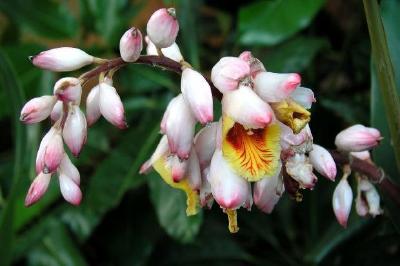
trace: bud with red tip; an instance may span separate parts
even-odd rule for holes
[[[65,173],[61,172],[59,176],[59,180],[61,193],[64,199],[68,202],[74,205],[79,205],[81,201],[82,197],[82,193],[78,185],[73,181],[74,180],[65,174]]]
[[[340,225],[344,226],[342,227],[347,227],[347,223],[348,219],[351,209],[353,198],[353,194],[350,186],[346,178],[343,178],[337,185],[333,194],[332,200],[332,204],[335,215]]]
[[[221,101],[223,113],[244,126],[250,128],[263,128],[267,125],[273,121],[274,117],[273,112],[269,105],[260,99],[250,87],[244,85],[240,85],[239,89],[229,92],[225,93]]]
[[[105,82],[99,83],[99,109],[104,118],[112,124],[117,127],[121,129],[127,128],[124,112],[124,108],[120,97],[114,87],[110,85]]]
[[[213,119],[213,102],[211,90],[210,86],[202,75],[196,71],[188,67],[185,67],[182,73],[181,82],[181,91],[183,96],[188,103],[194,115],[199,122],[203,124],[210,123]]]
[[[300,75],[295,73],[287,74],[276,73],[268,72],[260,72],[256,77],[254,81],[254,90],[264,101],[269,102],[279,102],[289,97],[292,92],[300,85],[301,79]]]
[[[55,172],[60,164],[64,154],[63,141],[61,136],[61,132],[57,129],[56,128],[54,132],[52,135],[48,140],[47,144],[44,151],[43,158],[43,172],[46,173],[51,173]]]
[[[250,67],[250,75],[254,78],[258,73],[266,71],[266,70],[262,62],[253,56],[250,51],[243,51],[239,56],[239,58],[248,63]]]
[[[69,148],[74,156],[78,156],[82,148],[86,141],[87,135],[87,126],[86,119],[83,113],[77,105],[72,105],[69,109],[68,115],[64,125],[63,132],[63,137],[66,144]]]
[[[357,124],[346,129],[342,131],[337,135],[335,140],[335,144],[339,150],[350,152],[355,152],[367,150],[371,149],[379,144],[379,143],[382,138],[380,132],[376,129],[363,126],[364,125]]]
[[[168,157],[168,164],[171,171],[172,180],[175,182],[179,182],[186,177],[185,176],[188,166],[188,160],[183,160],[179,159],[179,157],[175,155]]]
[[[309,154],[309,156],[311,163],[317,172],[326,177],[332,181],[334,181],[337,173],[336,164],[330,153],[324,148],[321,146],[314,144],[313,145],[313,149]]]
[[[82,91],[82,89],[80,81],[78,78],[70,77],[65,77],[57,81],[54,87],[54,95],[56,95],[58,99],[58,100],[66,102],[72,102],[77,104],[80,102]]]
[[[57,72],[71,71],[76,70],[82,67],[94,63],[94,57],[79,49],[70,47],[59,47],[61,48],[56,48],[45,51],[37,55],[33,56],[29,58],[35,66],[44,69]]]
[[[120,41],[119,46],[120,52],[122,59],[126,62],[135,62],[139,57],[142,50],[142,35],[139,29],[132,27],[131,29],[127,30],[121,38]]]
[[[153,13],[149,20],[147,24],[147,34],[156,47],[161,48],[169,47],[174,43],[178,33],[179,29],[179,25],[176,17],[175,8],[162,8]]]
[[[21,111],[20,120],[21,121],[27,124],[37,123],[38,122],[42,121],[48,117],[57,101],[56,97],[52,96],[42,96],[40,97],[34,98],[27,102],[24,106]]]
[[[34,180],[31,185],[26,196],[25,201],[25,206],[27,207],[32,205],[42,198],[45,193],[46,192],[51,178],[51,174],[44,174],[42,171]]]
[[[211,75],[211,79],[216,88],[222,92],[220,93],[224,93],[235,90],[237,89],[241,80],[242,80],[250,74],[250,67],[248,63],[239,58],[235,57],[222,57],[216,64],[212,69]]]

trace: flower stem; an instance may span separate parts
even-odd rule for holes
[[[377,71],[377,74],[382,97],[384,102],[386,116],[388,121],[389,128],[396,160],[397,168],[400,172],[400,100],[397,92],[393,66],[391,60],[385,32],[380,14],[379,6],[376,0],[363,0],[366,17],[371,43],[372,59]]]

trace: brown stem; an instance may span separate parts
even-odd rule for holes
[[[388,195],[396,204],[400,206],[400,187],[389,179],[385,177],[383,170],[372,164],[362,160],[352,157],[350,161],[349,156],[336,151],[330,151],[337,165],[343,166],[344,165],[349,164],[352,170],[353,171],[358,172],[368,177],[369,180],[374,183],[378,183],[382,191]],[[136,64],[143,64],[161,68],[167,70],[181,74],[182,70],[181,64],[164,56],[141,55],[138,60],[131,63]],[[109,60],[90,71],[82,75],[81,78],[87,80],[97,76],[101,73],[107,72],[124,66],[128,64],[119,57],[114,59]],[[205,77],[212,89],[213,96],[221,100],[222,96],[220,92],[207,77]],[[291,191],[295,197],[296,195],[296,186],[287,176],[285,179],[285,185],[289,184],[293,191]]]

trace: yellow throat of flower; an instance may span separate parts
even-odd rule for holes
[[[246,129],[240,124],[235,122],[230,118],[224,115],[223,120],[223,132],[222,151],[224,156],[230,164],[237,174],[249,181],[257,181],[266,176],[271,176],[275,174],[279,165],[280,151],[280,128],[278,124],[273,124],[261,129]]]
[[[197,192],[191,189],[188,182],[187,178],[185,178],[179,182],[173,182],[172,176],[171,169],[167,166],[166,157],[162,157],[153,164],[154,168],[160,175],[167,184],[174,188],[179,189],[185,192],[187,197],[187,207],[186,212],[187,216],[196,215],[199,211],[198,207],[199,203],[199,197]]]
[[[298,104],[292,100],[288,99],[277,103],[271,103],[271,106],[278,120],[292,129],[295,134],[298,134],[307,124],[311,118],[311,113],[302,106]]]

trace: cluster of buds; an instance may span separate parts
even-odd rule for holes
[[[350,157],[350,160],[356,158],[370,164],[374,164],[371,158],[369,150],[377,146],[382,138],[380,132],[374,128],[369,128],[362,125],[354,125],[342,131],[336,136],[335,143],[338,150]],[[356,211],[358,215],[363,216],[370,215],[374,217],[377,215],[382,214],[382,209],[380,207],[380,197],[376,189],[366,176],[359,173],[355,173],[357,184]],[[349,167],[345,165],[343,172],[343,176],[335,189],[332,199],[332,204],[334,212],[339,223],[346,228],[349,215],[351,210],[353,199],[353,193],[348,181],[348,178],[351,172]]]
[[[187,196],[187,215],[195,215],[200,207],[211,208],[214,200],[228,216],[229,230],[233,233],[238,231],[237,210],[242,207],[250,210],[253,204],[266,213],[271,213],[285,190],[301,201],[300,189],[313,189],[317,181],[314,171],[334,182],[337,173],[336,164],[329,151],[313,142],[313,138],[309,125],[311,114],[308,110],[316,100],[312,90],[301,86],[301,76],[296,73],[274,73],[266,70],[262,62],[246,51],[235,57],[223,57],[212,68],[210,81],[185,61],[176,42],[179,27],[174,8],[163,8],[156,11],[149,19],[145,38],[147,55],[156,56],[177,64],[181,72],[181,93],[169,102],[160,123],[161,140],[151,157],[141,166],[140,173],[146,173],[154,168],[168,185],[185,192]],[[49,50],[31,58],[33,64],[41,68],[60,72],[77,70],[86,65],[106,63],[97,75],[84,74],[77,78],[71,77],[63,78],[56,82],[53,95],[32,99],[22,108],[21,121],[28,123],[37,123],[50,116],[53,124],[41,142],[37,156],[36,171],[38,175],[31,185],[26,198],[26,206],[31,205],[41,198],[47,189],[51,175],[58,173],[62,195],[70,203],[79,205],[82,195],[79,187],[80,179],[79,172],[71,162],[64,148],[64,141],[73,156],[78,156],[87,138],[87,126],[91,126],[102,116],[113,125],[121,129],[127,128],[122,101],[113,85],[113,75],[121,65],[108,64],[108,60],[94,57],[76,48],[64,47]],[[365,152],[378,144],[381,136],[377,130],[356,125],[338,134],[335,142],[339,150],[351,156],[360,156],[372,164]],[[378,194],[372,184],[363,176],[357,175],[358,184],[357,211],[360,215],[370,214],[374,216],[381,213]],[[353,198],[347,179],[350,173],[346,170],[333,195],[333,209],[340,223],[346,225]],[[119,44],[121,58],[124,62],[135,62],[140,58],[143,45],[142,34],[139,29],[132,27],[124,33]],[[80,108],[82,89],[91,77],[98,77],[98,84],[91,89],[86,99],[86,117]],[[222,116],[214,120],[212,88],[221,95]],[[199,121],[201,129],[196,133],[196,125]]]

